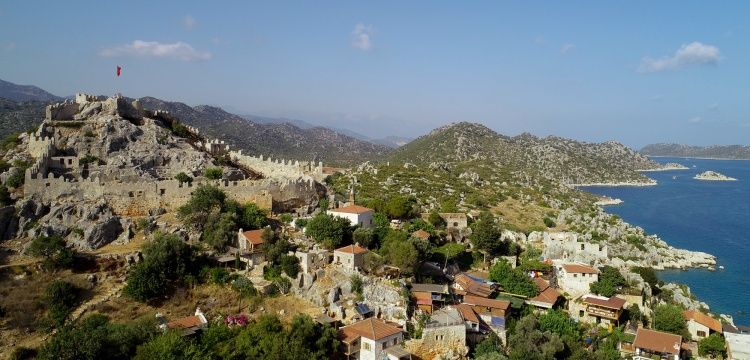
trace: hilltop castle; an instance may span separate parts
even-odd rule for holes
[[[138,101],[130,101],[120,95],[107,98],[78,93],[74,100],[47,106],[45,119],[34,134],[29,137],[28,152],[36,161],[26,170],[24,196],[49,201],[60,199],[83,200],[105,199],[118,214],[138,216],[148,213],[148,209],[160,207],[173,209],[188,201],[193,189],[202,184],[211,184],[219,187],[230,197],[240,202],[255,202],[262,208],[288,211],[292,208],[305,206],[306,200],[318,198],[322,188],[318,182],[324,178],[322,163],[292,161],[245,155],[240,151],[230,151],[229,145],[222,141],[205,139],[196,128],[182,125],[189,133],[187,137],[169,137],[174,143],[159,145],[167,139],[166,133],[178,120],[165,111],[144,110]],[[212,180],[204,178],[198,166],[210,165],[211,156],[227,155],[232,162],[261,176],[250,177],[236,174],[241,170],[230,168],[234,175],[232,179]],[[128,141],[138,137],[151,141],[138,146],[139,154],[148,153],[148,159],[125,159],[114,165],[106,163],[114,154],[132,143],[120,144],[121,139],[108,139],[110,133],[129,133]],[[181,171],[196,176],[193,182],[180,182],[174,178]],[[78,148],[70,148],[71,141]],[[104,148],[100,143],[111,143]]]

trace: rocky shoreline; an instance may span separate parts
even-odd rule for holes
[[[594,205],[603,206],[607,206],[618,205],[623,203],[623,200],[616,198],[603,197],[601,200],[595,202]]]
[[[570,187],[630,187],[636,187],[655,186],[659,184],[656,180],[650,179],[652,181],[644,182],[632,182],[628,181],[624,182],[606,183],[593,183],[573,184],[569,184]]]
[[[678,163],[670,162],[671,163],[664,164],[664,166],[660,168],[652,169],[647,169],[639,170],[637,171],[644,172],[655,172],[664,171],[683,170],[687,170],[690,168]]]

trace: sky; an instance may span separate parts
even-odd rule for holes
[[[345,128],[373,137],[396,136],[416,137],[436,127],[458,121],[478,122],[508,136],[528,132],[540,136],[554,135],[595,142],[615,140],[637,148],[649,143],[674,142],[698,145],[723,144],[749,144],[750,134],[750,81],[749,1],[657,1],[474,1],[470,2],[426,1],[303,1],[216,1],[85,1],[63,2],[0,0],[0,80],[35,85],[61,96],[82,92],[140,97],[149,96],[196,105],[217,105],[235,113],[292,118],[327,126]],[[122,77],[114,76],[117,64],[123,67]]]

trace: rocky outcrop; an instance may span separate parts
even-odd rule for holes
[[[11,206],[6,206],[1,208],[0,209],[0,240],[6,240],[14,238],[18,225],[18,218],[16,215],[16,211],[15,207]]]
[[[705,172],[698,174],[694,176],[694,179],[698,180],[709,181],[735,181],[738,179],[731,177],[727,176],[714,171],[705,171]]]

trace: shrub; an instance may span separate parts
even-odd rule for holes
[[[94,163],[98,163],[99,159],[98,157],[89,154],[79,159],[79,165],[82,166]]]
[[[714,358],[721,358],[725,357],[726,350],[726,344],[724,338],[718,333],[714,333],[709,336],[705,338],[700,340],[698,344],[698,349],[699,355],[704,356],[710,356]]]
[[[168,291],[168,285],[175,281],[180,281],[187,275],[191,274],[191,269],[195,269],[197,261],[192,247],[174,235],[157,234],[152,242],[147,244],[143,248],[144,260],[133,267],[127,277],[127,283],[123,290],[123,293],[139,301],[146,301],[162,295]]]
[[[0,185],[0,206],[7,206],[12,204],[13,202],[10,196],[8,189],[5,185]]]
[[[668,305],[660,305],[654,310],[653,321],[653,325],[656,330],[677,334],[687,338],[689,335],[687,328],[686,322],[682,314],[683,312],[681,308],[675,305]]]
[[[538,288],[536,285],[527,275],[517,268],[513,269],[509,263],[503,259],[500,259],[490,270],[490,280],[497,282],[504,291],[514,294],[530,297],[536,296],[539,292]]]
[[[175,177],[175,181],[176,179],[180,184],[187,183],[192,183],[193,178],[183,172],[179,172]]]
[[[293,219],[292,215],[288,213],[284,213],[279,216],[280,221],[286,224],[290,224]]]
[[[42,300],[43,305],[47,308],[47,317],[50,327],[60,328],[65,323],[77,302],[80,289],[74,285],[64,281],[58,280],[49,284],[45,290]]]
[[[551,218],[547,217],[546,216],[543,220],[544,224],[549,228],[553,228],[557,226],[557,224]]]
[[[24,171],[18,170],[20,169],[16,169],[6,178],[5,185],[12,188],[18,188],[24,184],[25,180],[25,178]]]
[[[223,175],[223,170],[220,168],[208,168],[204,170],[204,176],[209,179],[214,180],[218,180],[222,179]]]
[[[62,268],[70,267],[73,264],[75,252],[71,249],[66,247],[65,241],[58,235],[54,235],[50,237],[39,237],[34,239],[27,250],[30,255],[44,258],[42,265],[43,269],[49,271],[53,271]]]
[[[232,288],[239,293],[243,297],[249,297],[256,296],[258,293],[253,284],[249,279],[243,276],[238,276],[232,283]]]
[[[343,243],[350,241],[351,237],[350,221],[347,219],[336,217],[324,213],[320,213],[308,221],[306,228],[306,234],[311,237],[317,242],[322,244],[326,247],[330,249],[336,248]]]
[[[4,150],[9,150],[15,148],[19,143],[20,145],[20,139],[18,138],[20,134],[21,133],[12,133],[5,136],[0,144],[0,146]]]

